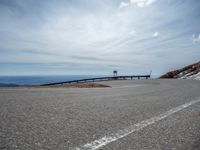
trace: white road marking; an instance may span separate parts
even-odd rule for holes
[[[173,114],[178,112],[190,106],[199,102],[200,102],[200,98],[199,100],[195,100],[184,104],[177,107],[173,108],[166,112],[159,115],[143,121],[128,127],[129,128],[123,129],[125,130],[120,130],[117,132],[107,136],[105,136],[97,140],[95,140],[82,146],[78,148],[72,149],[75,150],[95,150],[107,145],[112,142],[116,141],[121,138],[125,137],[130,134],[134,132],[138,131],[161,120],[166,118]]]

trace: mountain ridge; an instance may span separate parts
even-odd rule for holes
[[[168,72],[160,77],[161,78],[168,78],[171,79],[169,78],[173,79],[171,78],[178,79],[189,79],[200,80],[200,60],[199,62],[189,65],[180,69],[179,69],[172,71]]]

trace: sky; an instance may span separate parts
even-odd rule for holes
[[[119,75],[147,74],[152,70],[153,75],[160,75],[164,73],[199,61],[200,59],[200,0],[0,0],[0,75],[107,75],[112,74],[113,70],[118,70]]]

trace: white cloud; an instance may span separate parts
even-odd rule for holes
[[[194,33],[192,36],[192,41],[195,43],[200,43],[200,34],[196,36]]]
[[[123,2],[121,2],[119,6],[119,9],[125,8],[125,7],[129,6],[129,3]]]
[[[159,32],[153,32],[155,33],[151,36],[155,38],[159,36]]]
[[[130,0],[130,2],[126,2],[122,1],[119,6],[119,9],[122,9],[128,7],[130,5],[137,5],[137,6],[142,8],[145,7],[146,7],[154,3],[156,0]]]
[[[150,5],[154,3],[156,0],[130,0],[131,3],[137,5],[137,6],[142,8]]]
[[[133,30],[134,31],[130,31],[129,34],[131,36],[135,36],[133,37],[137,36],[136,32]]]
[[[145,9],[154,5],[159,1],[151,0],[119,0],[121,1],[111,0],[108,2],[104,0],[98,1],[84,1],[80,0],[72,1],[55,1],[45,2],[41,1],[38,10],[44,10],[36,14],[35,5],[27,5],[23,4],[34,0],[20,2],[26,7],[20,12],[14,10],[12,15],[11,11],[6,12],[4,9],[0,9],[0,17],[6,18],[4,22],[0,22],[0,27],[2,30],[0,36],[1,41],[0,48],[0,63],[8,62],[31,63],[65,63],[70,62],[78,64],[76,70],[72,67],[66,67],[62,72],[73,74],[77,71],[81,75],[82,66],[88,64],[93,67],[94,73],[102,72],[106,73],[106,66],[119,66],[118,70],[122,69],[129,74],[132,67],[136,73],[140,73],[141,69],[150,70],[149,68],[159,71],[178,64],[190,62],[200,58],[197,49],[200,49],[200,37],[198,32],[194,35],[188,38],[188,33],[198,31],[199,27],[200,21],[197,16],[199,8],[194,10],[188,8],[189,1],[179,6],[174,0],[170,0],[170,6],[168,1],[162,1],[157,4],[158,8],[154,9]],[[105,68],[97,69],[97,64],[105,66]],[[168,57],[173,58],[169,65]],[[180,23],[184,16],[185,21]],[[193,40],[197,44],[191,44]],[[181,12],[186,9],[188,12]],[[181,61],[177,57],[183,58]],[[148,61],[149,66],[145,65]],[[175,50],[177,55],[173,54]],[[0,71],[1,74],[6,71]],[[12,5],[10,9],[14,9]],[[84,70],[89,72],[92,70]],[[57,71],[51,70],[55,73]],[[8,68],[5,64],[5,68]]]

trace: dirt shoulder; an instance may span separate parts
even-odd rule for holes
[[[110,87],[110,86],[102,84],[96,83],[73,83],[69,84],[61,84],[46,86],[35,86],[38,87],[43,87],[48,88],[46,87],[51,88],[101,88]]]
[[[44,86],[37,85],[29,86],[15,86],[17,85],[10,86],[12,85],[8,86],[1,86],[0,88],[13,88],[22,89],[37,88],[107,88],[111,86],[109,86],[104,84],[94,83],[73,83],[69,84],[59,84]]]

